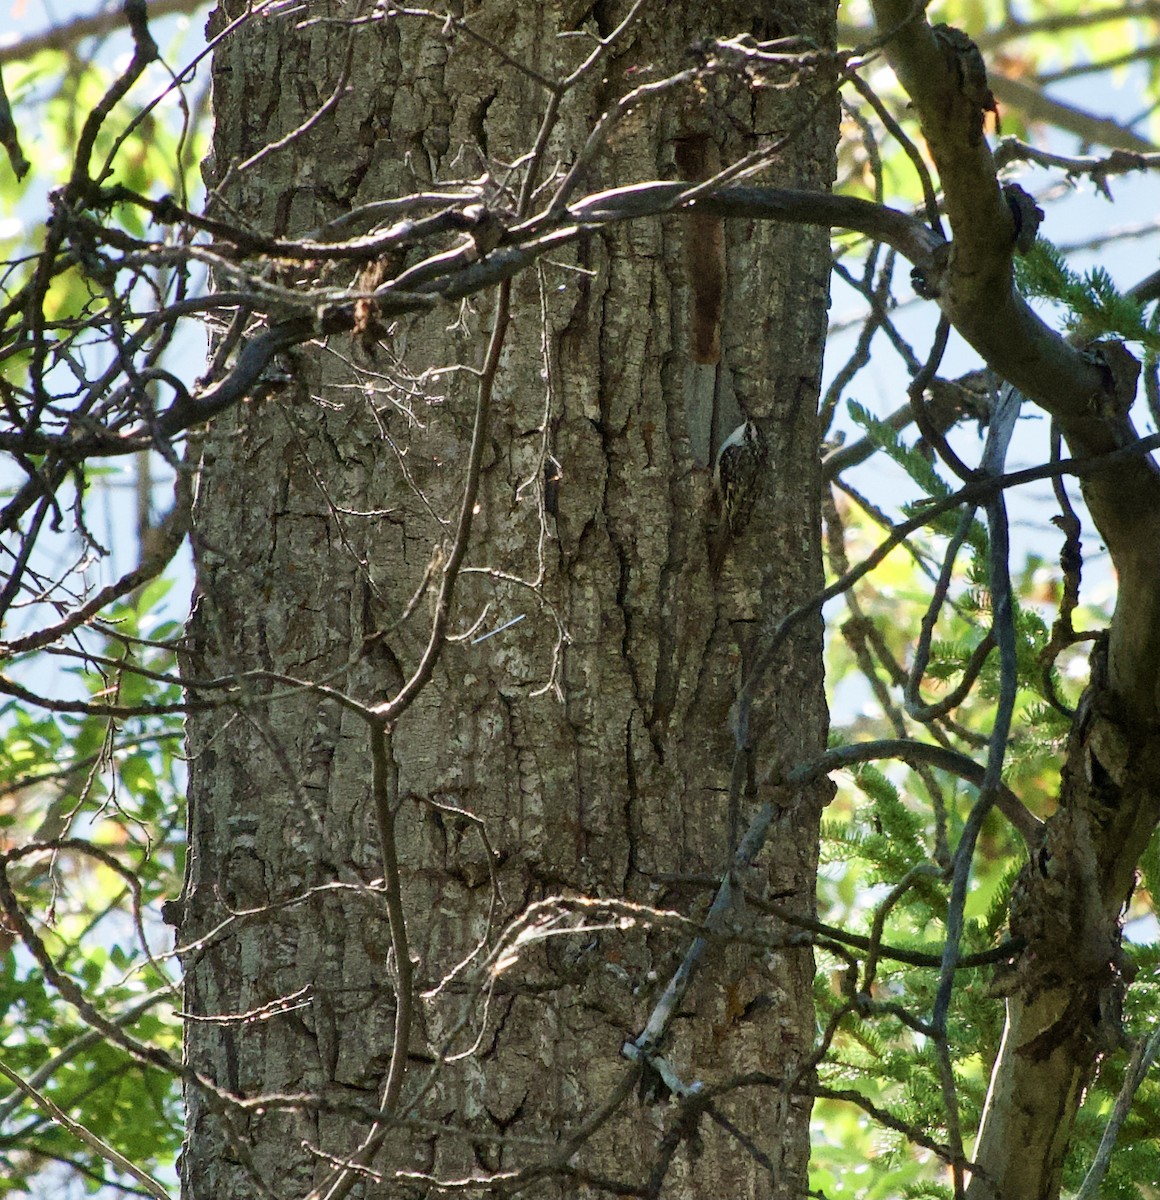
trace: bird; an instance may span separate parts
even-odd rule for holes
[[[718,517],[715,531],[710,540],[710,564],[714,573],[718,572],[729,550],[744,530],[751,518],[760,491],[762,476],[768,456],[767,446],[759,428],[753,420],[745,420],[723,440],[717,454],[713,472],[713,495]]]

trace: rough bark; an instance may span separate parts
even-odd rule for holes
[[[820,586],[816,402],[826,305],[827,233],[729,222],[719,339],[721,388],[764,427],[772,465],[764,502],[721,579],[709,576],[704,515],[710,474],[695,458],[685,398],[692,324],[685,218],[671,216],[595,236],[513,282],[510,326],[494,389],[470,548],[455,596],[451,633],[428,685],[392,728],[382,771],[398,789],[393,821],[414,979],[407,1068],[393,1129],[359,1195],[427,1194],[430,1182],[547,1166],[533,1194],[588,1194],[587,1175],[643,1187],[673,1144],[664,1195],[801,1196],[809,1104],[774,1091],[727,1096],[719,1110],[762,1150],[764,1165],[707,1116],[694,1130],[673,1105],[624,1099],[589,1140],[568,1141],[629,1076],[620,1046],[639,1030],[684,949],[686,934],[565,919],[525,940],[484,992],[438,981],[532,903],[556,896],[619,899],[701,916],[729,853],[730,704],[760,631]],[[364,720],[332,699],[253,675],[240,682],[234,716],[190,716],[190,855],[179,940],[187,946],[187,1062],[234,1096],[309,1097],[240,1112],[192,1086],[182,1188],[187,1198],[310,1193],[368,1133],[390,1064],[400,972],[392,958],[382,855],[371,792],[371,740]],[[292,384],[222,415],[204,436],[194,535],[198,590],[183,668],[192,680],[258,670],[335,687],[365,704],[395,698],[421,657],[459,506],[492,299],[399,323],[376,352],[343,337],[285,362]],[[218,127],[208,176],[233,214],[275,235],[300,234],[363,203],[509,164],[531,147],[545,92],[486,48],[418,18],[346,27],[347,8],[317,4],[292,19],[251,19],[219,45],[213,70]],[[739,945],[718,950],[687,1000],[664,1053],[690,1081],[720,1082],[743,1070],[791,1079],[813,1043],[812,958],[807,948],[756,953]],[[595,169],[594,185],[673,175],[681,139],[704,136],[729,155],[800,120],[804,97],[737,87],[644,108],[621,127]],[[563,107],[549,153],[567,161],[640,64],[679,69],[694,38],[745,31],[776,37],[761,5],[659,5]],[[756,714],[753,779],[777,776],[825,747],[819,621],[802,627],[763,684]],[[466,9],[473,29],[547,76],[566,74],[592,46],[559,31],[611,32],[622,7],[487,2]],[[821,783],[776,795],[754,782],[743,797],[741,821],[759,800],[778,802],[778,833],[747,884],[812,910]],[[831,178],[835,106],[828,99],[777,164],[777,182],[826,188]],[[791,4],[794,32],[833,42],[829,5]],[[298,128],[299,134],[243,170],[237,165]],[[213,19],[219,31],[241,10],[228,4]]]

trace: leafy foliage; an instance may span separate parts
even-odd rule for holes
[[[180,1056],[180,1028],[172,1015],[179,1002],[171,967],[158,954],[172,939],[158,917],[160,901],[178,891],[184,859],[184,780],[180,713],[118,719],[83,711],[85,700],[125,707],[180,706],[173,648],[181,623],[157,616],[173,581],[157,579],[102,612],[99,619],[50,655],[38,651],[10,660],[11,680],[68,697],[56,711],[32,707],[18,694],[0,706],[0,824],[6,876],[51,964],[49,970],[14,942],[10,912],[0,918],[0,1035],[3,1063],[71,1117],[148,1171],[171,1175],[180,1143],[180,1098],[171,1073],[140,1062],[124,1047],[94,1033],[85,1015],[61,995],[60,979],[77,981],[93,1011],[118,1025],[132,1041]],[[36,273],[35,243],[43,214],[36,202],[67,179],[80,123],[115,79],[107,64],[48,51],[5,71],[5,82],[24,129],[37,126],[41,135],[23,142],[33,169],[21,182],[0,169],[0,191],[12,216],[0,236],[4,294],[17,295]],[[0,1195],[35,1193],[48,1163],[68,1164],[88,1192],[125,1178],[33,1102],[0,1078],[0,1125],[11,1132],[0,1141]],[[132,128],[102,129],[95,152],[115,159],[118,179],[147,190],[158,186],[185,194],[205,137],[182,139],[181,125],[146,115]],[[45,316],[65,326],[92,311],[93,291],[83,269],[58,274],[46,296]],[[99,555],[97,540],[83,527],[75,540],[62,533],[34,562],[52,575],[72,556]],[[118,483],[115,473],[92,468],[74,498],[76,512],[95,490]],[[5,361],[5,380],[13,385],[28,368],[28,354],[16,354]],[[9,471],[0,488],[0,500],[10,501],[18,491]],[[125,209],[123,229],[141,233],[140,219]],[[76,343],[78,363],[87,352]]]
[[[132,1160],[153,1170],[171,1169],[180,1144],[178,1096],[170,1073],[137,1061],[125,1047],[93,1034],[83,1014],[61,996],[58,977],[76,979],[94,1010],[121,1026],[134,1041],[179,1055],[180,1028],[171,1016],[178,999],[166,961],[155,956],[170,938],[156,917],[161,899],[177,891],[184,857],[184,775],[179,755],[179,716],[114,721],[94,715],[33,714],[11,701],[0,712],[0,817],[6,846],[23,848],[4,869],[51,963],[51,970],[10,946],[0,962],[0,1036],[6,1066],[37,1086],[43,1095]],[[116,695],[130,703],[174,704],[180,697],[178,686],[145,677],[141,669],[163,676],[176,665],[166,642],[180,631],[176,624],[157,624],[151,615],[168,584],[158,584],[108,614],[103,633],[62,672],[92,695]],[[0,1115],[22,1132],[1,1149],[5,1166],[0,1194],[26,1194],[46,1161],[72,1162],[93,1187],[112,1177],[107,1164],[26,1099],[0,1081]],[[118,662],[98,670],[84,664],[91,657]],[[152,625],[153,640],[141,644],[142,623]]]

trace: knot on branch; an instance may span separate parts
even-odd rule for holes
[[[952,251],[952,243],[946,242],[933,248],[929,256],[929,266],[914,266],[910,274],[911,284],[916,294],[922,299],[935,300],[941,296],[943,289],[943,278],[949,265]]]
[[[975,109],[976,116],[972,144],[977,145],[982,137],[987,112],[995,113],[998,124],[998,106],[988,83],[986,66],[980,49],[964,31],[948,25],[940,24],[932,27],[932,32],[946,64],[948,74],[956,80],[958,91]]]
[[[1003,185],[1002,194],[1011,212],[1015,229],[1014,249],[1020,255],[1025,255],[1030,252],[1036,239],[1039,226],[1044,218],[1044,212],[1031,195],[1018,184],[1008,183]]]
[[[1028,1000],[1060,985],[1089,1000],[1088,1016],[1097,997],[1106,987],[1121,987],[1125,966],[1120,946],[1122,895],[1110,903],[1103,890],[1097,843],[1101,840],[1098,820],[1090,810],[1063,808],[1048,823],[1043,844],[1034,851],[1013,886],[1010,907],[1011,935],[1026,942],[1025,950],[1015,962],[998,973],[992,990],[1005,995],[1017,994]]]
[[[1102,411],[1100,416],[1122,418],[1126,416],[1135,398],[1140,370],[1140,363],[1128,350],[1123,342],[1117,339],[1093,343],[1087,351],[1102,369],[1106,384],[1099,401]]]
[[[496,212],[482,203],[472,203],[458,210],[451,210],[448,215],[453,227],[468,233],[474,250],[475,260],[482,259],[499,246],[506,231],[505,223]]]

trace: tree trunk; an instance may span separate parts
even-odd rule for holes
[[[1103,1058],[1123,1048],[1122,1002],[1133,973],[1131,961],[1122,948],[1122,918],[1136,883],[1136,870],[1158,821],[1155,781],[1160,774],[1160,744],[1154,724],[1127,720],[1109,666],[1108,642],[1101,639],[1091,653],[1091,681],[1075,715],[1062,774],[1059,807],[1046,824],[1042,844],[1035,848],[1011,890],[1010,929],[1028,948],[997,978],[996,991],[1006,995],[1007,1015],[1001,1050],[995,1061],[974,1157],[979,1168],[967,1192],[969,1200],[1059,1200],[1066,1158],[1083,1096]]]
[[[451,630],[430,679],[382,742],[401,891],[385,895],[382,832],[372,793],[373,731],[353,708],[258,671],[328,686],[366,705],[394,699],[422,660],[464,493],[494,298],[399,323],[377,345],[341,337],[284,363],[290,384],[221,417],[204,436],[194,538],[198,588],[183,670],[192,681],[241,672],[235,712],[190,715],[190,856],[179,939],[187,947],[187,1064],[233,1096],[271,1098],[243,1111],[191,1085],[182,1178],[187,1199],[334,1193],[334,1168],[363,1144],[384,1099],[400,990],[413,1005],[402,1086],[371,1173],[346,1177],[359,1195],[434,1195],[432,1181],[541,1171],[531,1194],[585,1195],[602,1179],[679,1196],[801,1196],[806,1182],[808,1102],[774,1090],[729,1092],[695,1129],[687,1106],[624,1095],[634,1069],[623,1056],[682,957],[691,932],[639,909],[547,904],[489,967],[486,958],[506,924],[551,898],[621,901],[702,920],[735,838],[762,800],[778,804],[777,831],[745,886],[813,910],[818,819],[829,785],[777,796],[761,781],[825,748],[820,620],[802,626],[762,682],[738,812],[728,802],[736,739],[728,712],[764,629],[821,586],[816,407],[830,263],[826,233],[673,217],[595,236],[517,279],[487,420],[470,545],[454,596]],[[247,20],[218,47],[213,75],[218,127],[208,171],[218,217],[297,237],[361,205],[491,174],[489,206],[508,209],[548,99],[543,87],[495,52],[551,78],[568,74],[595,45],[562,30],[609,35],[628,6],[482,2],[463,6],[476,40],[435,21],[399,16],[358,26],[338,4]],[[828,186],[837,108],[823,76],[794,91],[752,91],[738,78],[641,103],[596,157],[583,189],[709,170],[792,130],[773,181]],[[720,1083],[744,1071],[791,1080],[813,1046],[810,950],[757,950],[741,941],[712,951],[661,1050],[686,1082]],[[833,7],[802,0],[778,10],[784,30],[744,3],[653,6],[563,103],[546,160],[572,162],[599,115],[637,83],[692,66],[688,46],[706,36],[802,34],[832,45]],[[768,475],[752,521],[715,577],[709,568],[709,457],[742,412],[758,421],[768,445]],[[414,977],[396,961],[389,909],[399,898]],[[786,932],[749,908],[734,920],[768,937]],[[219,31],[244,8],[231,0],[211,22]]]

